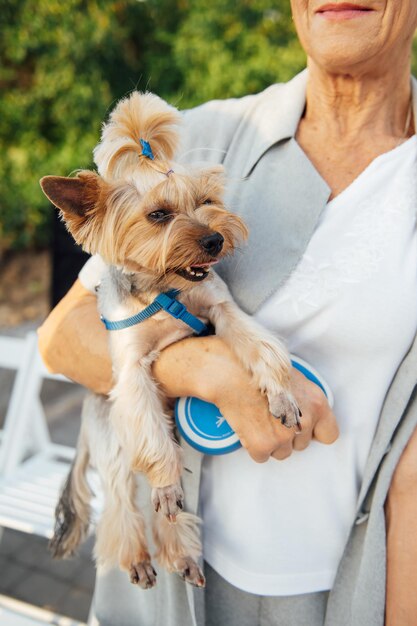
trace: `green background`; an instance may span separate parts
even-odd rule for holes
[[[288,0],[126,0],[122,1],[74,0],[0,0],[0,257],[6,250],[46,245],[49,236],[50,206],[40,191],[38,179],[45,174],[67,175],[77,168],[91,167],[91,153],[99,137],[100,125],[116,100],[134,89],[154,91],[182,110],[212,98],[223,98],[257,92],[273,82],[287,80],[304,67],[305,59],[294,32]]]

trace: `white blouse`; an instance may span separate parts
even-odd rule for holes
[[[326,446],[313,441],[307,449],[281,462],[272,459],[264,464],[255,464],[244,449],[219,457],[204,457],[200,506],[203,519],[204,557],[227,581],[246,591],[263,595],[291,595],[330,589],[355,515],[357,499],[366,461],[384,399],[395,372],[410,346],[417,329],[417,137],[413,136],[397,148],[376,158],[348,188],[327,204],[317,228],[301,261],[284,286],[263,305],[256,316],[258,321],[283,337],[291,351],[313,365],[327,381],[335,396],[334,410],[340,429],[340,437],[334,445]]]

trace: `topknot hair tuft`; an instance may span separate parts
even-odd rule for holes
[[[103,125],[100,143],[96,147],[94,151],[94,159],[100,175],[105,179],[113,179],[126,178],[130,171],[133,175],[138,166],[148,160],[143,150],[143,142],[148,142],[156,163],[160,162],[164,163],[169,162],[173,159],[179,141],[178,130],[181,120],[180,113],[173,107],[154,94],[135,91],[130,96],[120,101],[110,115],[109,120]]]

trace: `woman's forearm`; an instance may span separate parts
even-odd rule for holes
[[[161,385],[166,395],[173,398],[192,395],[208,401],[216,402],[227,380],[232,385],[235,378],[239,389],[242,383],[242,378],[246,378],[246,374],[232,353],[222,340],[215,336],[198,338],[192,337],[166,347],[153,366],[153,372],[155,377]]]
[[[50,371],[62,374],[84,386],[98,393],[108,394],[112,386],[112,370],[106,332],[100,319],[97,308],[97,298],[82,286],[78,279],[67,294],[53,310],[38,331],[39,347],[43,360]]]

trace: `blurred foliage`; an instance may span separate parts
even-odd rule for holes
[[[12,248],[45,244],[49,233],[50,206],[40,191],[38,179],[47,173],[68,174],[74,169],[91,165],[91,151],[97,141],[101,122],[114,100],[138,85],[145,89],[149,77],[154,75],[158,84],[162,80],[165,93],[173,93],[180,82],[180,72],[171,66],[170,53],[172,46],[164,33],[175,32],[179,11],[175,0],[163,0],[164,11],[159,15],[158,2],[74,0],[0,0],[0,151],[0,252]]]
[[[236,96],[257,91],[276,80],[286,80],[303,66],[304,58],[295,37],[291,21],[288,0],[244,0],[237,3],[230,0],[63,0],[0,0],[0,253],[8,249],[43,245],[47,242],[51,210],[38,185],[39,178],[48,173],[67,175],[74,169],[91,166],[91,152],[98,139],[101,122],[114,101],[135,88],[153,90],[182,108],[216,97]]]
[[[189,2],[189,9],[185,18],[173,43],[174,56],[176,63],[183,75],[183,91],[186,104],[192,104],[217,97],[238,96],[248,93],[253,93],[276,81],[287,81],[305,66],[305,56],[299,44],[292,24],[289,0],[280,1],[262,0],[199,0]]]
[[[0,0],[0,255],[7,249],[46,245],[48,239],[51,208],[41,192],[38,183],[39,177],[51,173],[65,175],[78,168],[91,166],[92,149],[97,142],[101,123],[114,102],[134,88],[151,89],[182,109],[212,98],[236,96],[259,91],[272,82],[288,80],[305,65],[305,58],[296,37],[290,15],[289,0],[86,0]],[[414,67],[417,72],[417,49]]]

